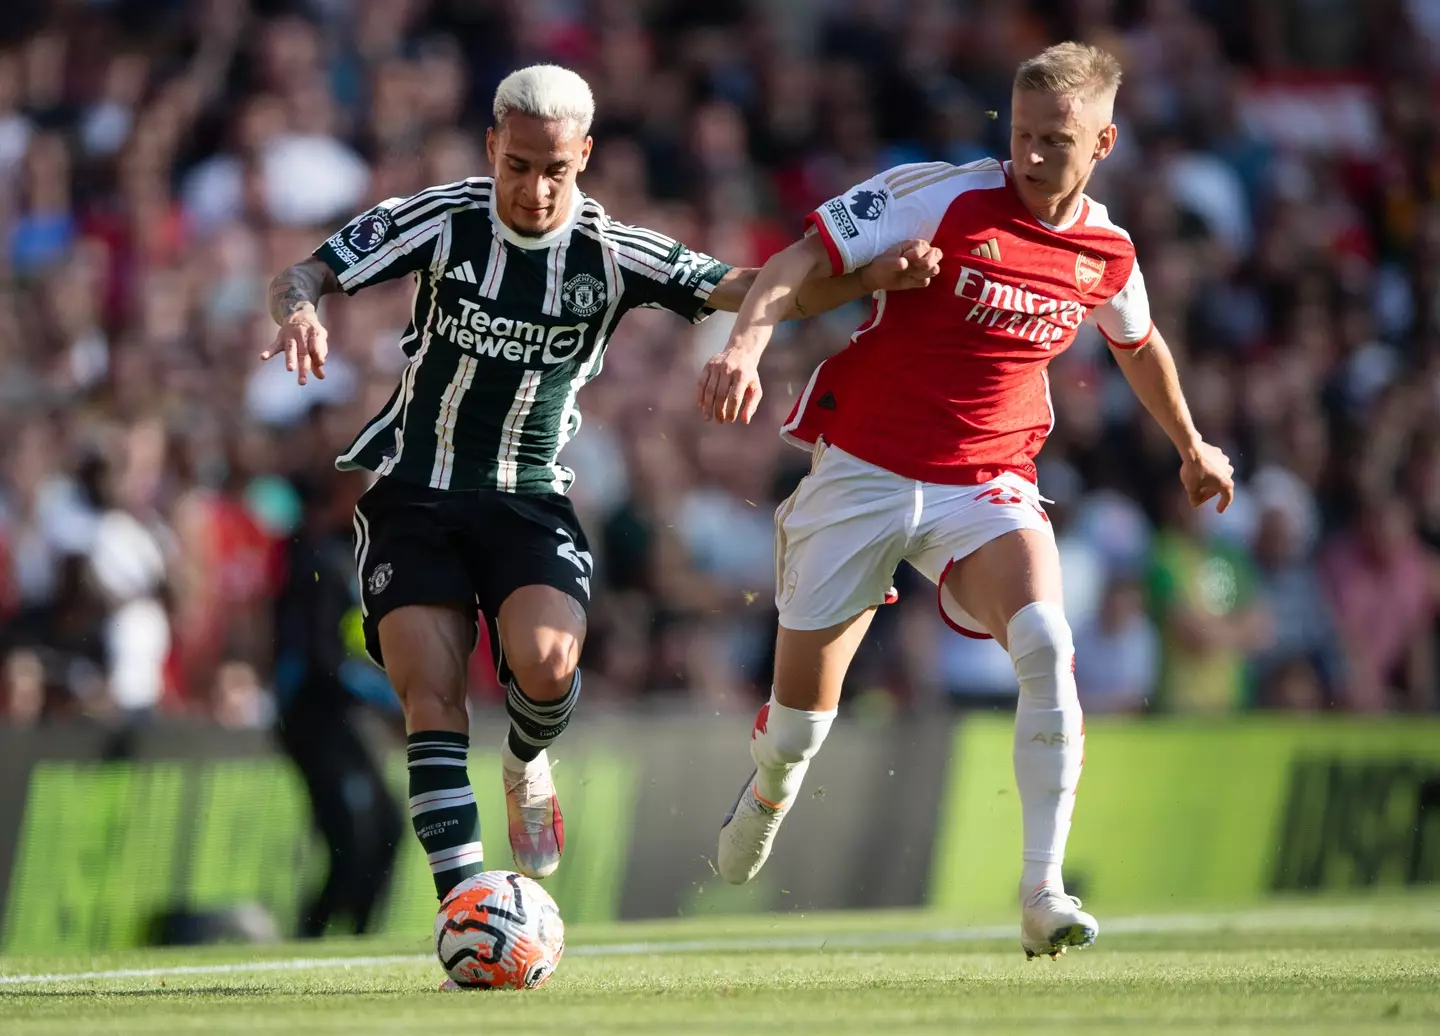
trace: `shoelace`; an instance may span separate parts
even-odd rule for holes
[[[1053,898],[1061,900],[1067,900],[1077,909],[1081,909],[1083,905],[1080,898],[1066,893],[1058,893],[1047,885],[1043,885],[1033,893],[1027,902],[1027,906],[1037,906],[1043,898]]]

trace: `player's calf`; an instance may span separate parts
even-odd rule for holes
[[[459,883],[484,869],[479,814],[467,770],[469,735],[440,730],[424,730],[410,734],[407,740],[407,758],[409,773],[409,808],[414,830],[426,852],[438,898],[442,899]]]
[[[798,794],[811,759],[818,752],[833,723],[837,711],[805,711],[780,705],[773,696],[759,711],[751,735],[751,755],[756,769],[722,826],[719,844],[717,868],[728,883],[740,884],[749,880],[762,868],[771,851],[782,820]]]
[[[468,775],[468,717],[464,703],[464,663],[473,642],[473,620],[454,609],[407,605],[386,614],[377,625],[388,676],[402,703],[408,732],[409,807],[413,828],[427,855],[438,898],[442,899],[460,882],[484,869],[479,813]]]
[[[1007,640],[1020,687],[1013,746],[1015,776],[1021,800],[1023,824],[1022,861],[1022,900],[1043,885],[1063,897],[1064,889],[1061,871],[1084,755],[1084,726],[1073,674],[1074,641],[1060,605],[1042,600],[1019,609],[1007,624]]]

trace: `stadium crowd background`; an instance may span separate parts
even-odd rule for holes
[[[808,208],[888,165],[1006,153],[1009,80],[1016,62],[1058,38],[1079,37],[1114,48],[1127,70],[1119,103],[1120,143],[1091,190],[1134,235],[1158,322],[1177,353],[1200,429],[1235,457],[1242,491],[1224,519],[1183,507],[1172,448],[1138,409],[1097,336],[1088,331],[1051,369],[1058,425],[1042,456],[1041,480],[1062,546],[1082,699],[1089,710],[1436,709],[1440,511],[1440,2],[1366,2],[796,0],[715,5],[641,0],[96,0],[8,1],[0,46],[0,717],[19,724],[52,715],[204,714],[236,726],[263,726],[273,713],[274,629],[288,541],[303,525],[342,556],[362,478],[334,473],[329,462],[394,386],[411,290],[402,281],[324,305],[333,354],[327,379],[304,390],[256,357],[274,334],[264,303],[267,279],[374,201],[487,170],[482,143],[494,84],[512,68],[547,59],[581,70],[597,94],[596,154],[580,185],[621,219],[658,228],[736,264],[757,264],[797,235]],[[839,347],[862,313],[858,306],[788,329],[767,356],[767,397],[755,425],[720,429],[697,418],[694,372],[726,338],[723,314],[693,330],[661,312],[629,316],[598,380],[582,394],[585,428],[565,452],[599,568],[585,667],[587,697],[746,706],[764,693],[774,618],[771,513],[807,464],[774,430],[817,359]],[[935,615],[933,588],[902,571],[900,603],[883,610],[852,679],[861,707],[926,709],[948,702],[1002,703],[1015,689],[1008,659],[996,646],[949,635]],[[476,696],[493,691],[477,661]]]

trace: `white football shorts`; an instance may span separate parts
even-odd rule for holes
[[[776,602],[781,626],[802,631],[829,627],[883,603],[902,559],[938,586],[939,613],[956,632],[983,639],[989,636],[942,586],[950,567],[988,542],[1011,531],[1030,529],[1054,536],[1037,487],[1019,476],[1007,474],[981,485],[946,485],[910,480],[822,442],[815,447],[810,473],[776,512]]]

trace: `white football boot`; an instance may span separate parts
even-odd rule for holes
[[[719,835],[717,869],[726,882],[737,885],[747,883],[761,870],[772,850],[775,838],[787,810],[762,801],[755,793],[755,775],[753,771],[742,792],[724,821]]]
[[[1022,912],[1021,941],[1028,960],[1042,954],[1049,954],[1053,960],[1073,946],[1084,948],[1092,944],[1100,932],[1098,923],[1093,916],[1081,910],[1081,901],[1077,898],[1055,890],[1048,882],[1043,882],[1026,895],[1022,888],[1021,897]]]
[[[509,839],[516,870],[532,879],[541,880],[553,874],[559,865],[564,846],[564,825],[546,752],[542,750],[534,760],[513,771],[502,765],[503,784],[506,801]]]

